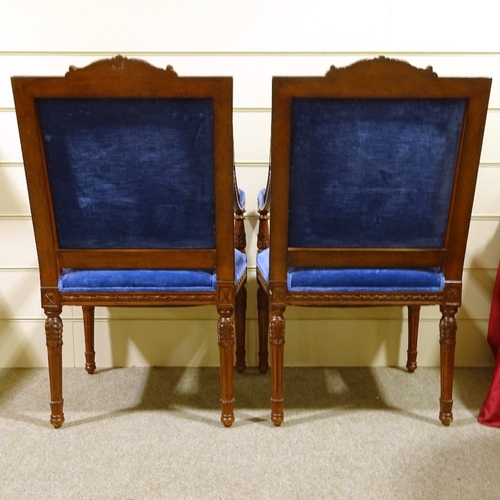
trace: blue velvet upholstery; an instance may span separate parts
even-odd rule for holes
[[[240,207],[245,207],[246,201],[246,195],[245,191],[239,188],[238,189],[238,200]]]
[[[216,275],[215,270],[114,270],[92,270],[64,269],[59,279],[58,287],[61,292],[139,292],[147,291],[168,292],[193,292],[216,291]],[[245,271],[247,263],[247,258],[245,254],[235,249],[235,282],[239,281]]]
[[[363,291],[380,292],[402,291],[435,292],[444,290],[444,274],[438,269],[348,269],[307,269],[289,268],[287,275],[287,286],[289,291],[296,292],[314,291],[319,292],[334,292],[338,291],[355,292]],[[263,278],[269,283],[269,248],[257,254],[257,266]]]
[[[291,161],[289,220],[289,247],[336,247],[439,248],[443,246],[466,100],[458,99],[339,99],[295,98],[292,103]]]
[[[264,207],[265,203],[266,188],[263,188],[259,191],[257,199],[258,207],[260,209]]]
[[[215,220],[213,164],[213,112],[211,99],[39,99],[38,104],[60,248],[215,248]]]

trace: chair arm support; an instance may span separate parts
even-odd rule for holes
[[[260,252],[268,248],[270,243],[269,236],[269,215],[271,200],[271,192],[270,188],[271,174],[271,168],[268,172],[267,186],[259,191],[257,201],[259,217],[259,222],[257,246],[258,252]]]
[[[234,212],[234,245],[236,249],[244,253],[246,250],[246,234],[244,224],[245,200],[245,192],[241,189],[238,188],[235,170],[234,171],[234,198],[233,202]]]

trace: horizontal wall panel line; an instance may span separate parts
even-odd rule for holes
[[[471,221],[485,222],[488,221],[500,221],[500,213],[498,214],[488,214],[472,215],[471,217]]]
[[[335,323],[358,322],[380,322],[403,323],[405,324],[409,322],[407,317],[402,317],[397,319],[388,317],[384,317],[358,318],[354,315],[350,317],[338,318],[320,318],[316,319],[312,318],[300,318],[294,317],[290,319],[286,317],[286,310],[285,313],[285,318],[288,323],[303,323],[322,322]],[[488,318],[476,318],[470,319],[457,317],[457,321],[459,324],[470,323],[488,323]],[[439,324],[440,319],[439,317],[431,318],[427,318],[421,317],[419,320],[419,324]],[[459,336],[458,331],[456,336]],[[392,307],[398,307],[397,305]],[[436,334],[439,334],[438,330]]]
[[[17,267],[12,267],[0,266],[0,273],[30,271],[38,271],[39,268],[35,266]],[[464,271],[476,271],[480,270],[487,271],[495,271],[498,269],[495,267],[474,267],[468,266],[464,267]],[[248,265],[247,268],[250,271],[256,271],[256,265]],[[247,252],[254,249],[251,247],[247,246]]]
[[[270,107],[255,107],[247,108],[239,107],[235,107],[234,109],[233,107],[233,112],[240,113],[268,113],[272,112]]]
[[[236,161],[234,166],[243,168],[250,167],[268,167],[270,162],[266,161],[256,160],[258,161]],[[23,167],[23,162],[16,162],[8,161],[6,162],[0,161],[0,168],[18,168]],[[489,163],[481,162],[480,168],[500,168],[500,163]]]
[[[266,167],[266,169],[269,165],[269,161],[257,161],[253,162],[245,161],[240,162],[236,161],[235,164],[236,167],[242,167],[244,168],[257,166],[255,167]]]
[[[423,51],[413,50],[397,51],[381,50],[363,51],[246,51],[245,50],[239,51],[84,51],[80,50],[64,51],[38,51],[34,50],[28,51],[0,51],[0,56],[72,56],[74,55],[87,56],[111,57],[119,54],[126,57],[157,56],[211,56],[215,57],[220,56],[248,57],[263,56],[275,57],[278,56],[288,57],[307,56],[344,56],[377,57],[381,55],[392,57],[400,57],[406,55],[417,56],[440,56],[444,57],[451,56],[491,56],[500,55],[500,52],[495,50],[487,50],[479,51],[475,50],[467,51],[440,50],[435,52],[433,51]]]
[[[273,109],[269,107],[248,107],[250,108],[242,107],[236,107],[232,109],[234,113],[270,113]],[[11,113],[15,112],[15,108],[11,107],[12,108],[6,107],[8,108],[0,108],[0,113]],[[500,108],[488,108],[488,112],[500,112]]]
[[[133,321],[152,322],[182,322],[205,321],[217,321],[217,317],[191,318],[150,318],[138,315],[133,317],[95,317],[94,321],[97,323],[107,323]],[[305,322],[309,323],[314,321],[323,322],[340,322],[344,323],[349,321],[362,322],[371,322],[376,321],[406,323],[409,321],[407,317],[396,318],[386,317],[368,317],[358,318],[354,313],[352,316],[339,318],[320,318],[316,319],[310,318],[287,318],[287,322]],[[4,322],[21,323],[45,323],[45,316],[39,317],[8,317],[0,318],[0,323]],[[489,318],[475,318],[471,319],[458,317],[457,320],[460,323],[487,323]],[[83,317],[67,317],[62,314],[61,318],[64,324],[73,323],[82,323]],[[429,323],[433,324],[439,322],[439,317],[433,318],[420,317],[419,323]],[[257,318],[247,318],[247,321],[257,322]]]
[[[234,109],[233,107],[233,112],[238,113],[267,113],[271,112],[271,108],[267,107],[235,107]],[[15,108],[13,107],[6,107],[4,108],[0,108],[0,113],[11,113],[15,112]]]
[[[0,273],[7,272],[13,272],[32,271],[38,271],[38,266],[28,266],[14,267],[0,266]]]
[[[0,220],[31,220],[31,215],[27,214],[1,214],[0,216]]]
[[[143,317],[138,315],[133,317],[114,318],[96,317],[94,319],[95,323],[106,323],[131,321],[135,322],[139,321],[146,322],[184,322],[207,321],[217,321],[216,315],[212,318],[208,317],[184,318],[153,318]],[[19,317],[8,317],[0,318],[0,325],[2,322],[21,323],[45,323],[45,316],[38,317],[29,317],[25,318]],[[70,317],[64,316],[64,308],[61,317],[64,325],[71,323],[83,323],[83,317]],[[246,319],[249,321],[258,321],[255,319]]]

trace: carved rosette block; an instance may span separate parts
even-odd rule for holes
[[[461,304],[462,281],[448,281],[445,286],[445,303],[449,306],[454,306],[459,307]]]

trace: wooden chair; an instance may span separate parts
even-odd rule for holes
[[[420,305],[439,304],[442,317],[440,324],[441,380],[440,421],[447,426],[452,420],[452,391],[456,334],[455,314],[461,302],[463,264],[491,82],[485,78],[440,78],[429,68],[423,71],[404,62],[383,58],[358,62],[342,70],[332,67],[325,77],[274,77],[273,85],[270,182],[259,195],[260,215],[257,266],[261,372],[267,371],[267,336],[271,345],[272,421],[279,426],[283,420],[283,361],[285,334],[285,312],[287,305],[312,306],[409,306],[409,332],[408,371],[416,369],[416,346]]]
[[[95,365],[93,320],[95,306],[187,306],[215,304],[219,315],[217,326],[221,374],[222,423],[229,427],[233,421],[233,363],[236,325],[238,337],[244,336],[246,292],[246,258],[244,246],[242,193],[237,188],[234,174],[232,124],[232,77],[178,77],[170,66],[165,71],[143,61],[118,57],[99,61],[81,69],[72,68],[64,77],[13,77],[12,82],[39,262],[42,305],[45,313],[51,400],[51,423],[58,428],[64,423],[62,388],[62,322],[60,316],[63,305],[83,305],[87,372],[94,373]]]

